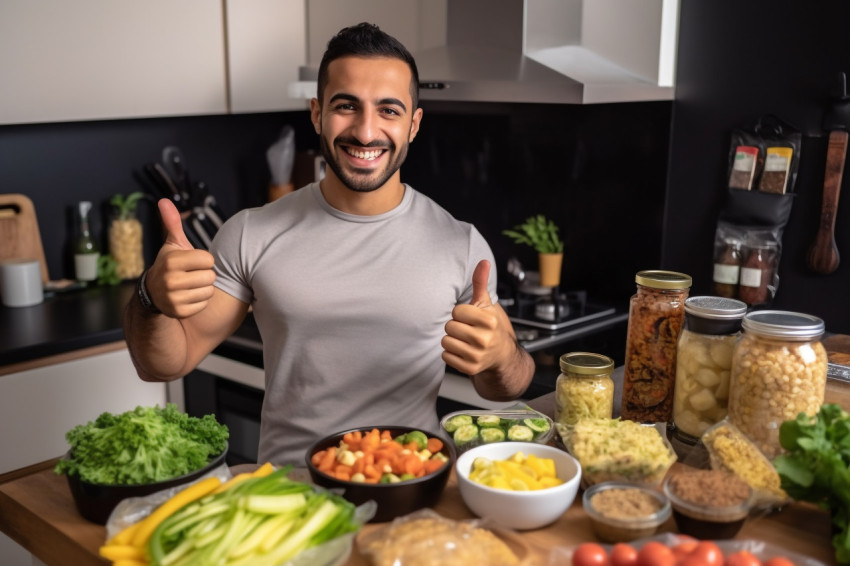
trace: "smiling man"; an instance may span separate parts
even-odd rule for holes
[[[508,401],[524,392],[534,371],[533,360],[518,344],[508,318],[496,301],[492,251],[474,226],[457,220],[430,199],[401,181],[400,168],[421,124],[423,112],[418,106],[418,75],[413,58],[399,42],[369,23],[343,29],[330,41],[320,67],[317,98],[311,101],[311,116],[328,168],[325,178],[262,207],[240,211],[220,229],[209,252],[192,249],[182,230],[179,216],[171,201],[159,202],[167,237],[154,263],[140,280],[139,297],[128,304],[124,330],[138,374],[145,380],[171,380],[184,376],[240,325],[251,306],[263,340],[265,381],[259,460],[303,465],[306,448],[326,432],[371,425],[403,425],[438,431],[435,402],[447,363],[470,376],[477,391],[485,398]]]

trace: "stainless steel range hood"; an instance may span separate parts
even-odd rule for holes
[[[674,71],[679,0],[491,0],[446,0],[445,43],[436,47],[412,49],[420,75],[420,96],[422,100],[582,104],[673,99],[674,92]],[[316,69],[302,68],[301,79],[315,81]]]

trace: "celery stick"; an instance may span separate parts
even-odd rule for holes
[[[260,543],[267,537],[274,533],[282,537],[295,522],[293,518],[283,515],[269,517],[265,516],[261,516],[262,520],[258,527],[235,548],[228,555],[228,559],[236,559],[255,551],[260,550]]]
[[[306,505],[306,498],[303,493],[293,493],[285,495],[251,495],[247,496],[240,501],[240,507],[247,510],[255,513],[272,514],[291,513],[299,510]]]
[[[340,511],[339,507],[332,501],[325,499],[314,513],[294,532],[290,535],[268,554],[268,564],[278,564],[290,559],[305,548],[313,537],[329,524]]]

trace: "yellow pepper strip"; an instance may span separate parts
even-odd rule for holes
[[[99,549],[99,555],[114,562],[122,559],[145,560],[146,556],[145,551],[141,548],[136,546],[111,544],[102,546]]]
[[[121,559],[113,562],[113,566],[149,566],[149,562],[145,560]]]
[[[211,496],[212,495],[225,491],[233,486],[253,477],[251,472],[245,472],[236,475],[231,478],[219,486],[211,492]]]
[[[138,529],[142,521],[138,521],[126,527],[111,538],[107,543],[107,545],[130,545],[134,534]]]
[[[221,485],[221,480],[217,477],[209,477],[194,484],[184,489],[165,502],[144,519],[132,539],[132,546],[144,547],[156,528],[161,522],[186,505],[208,494]]]
[[[270,474],[274,471],[274,466],[270,462],[266,462],[256,470],[253,473],[253,477],[257,478],[260,477],[264,477]]]

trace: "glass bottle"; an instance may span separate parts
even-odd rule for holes
[[[785,421],[794,419],[802,412],[812,416],[817,413],[824,401],[828,364],[826,351],[820,340],[825,330],[824,320],[807,314],[773,310],[749,312],[742,321],[743,333],[734,350],[731,370],[728,418],[771,460],[783,451],[779,441],[779,427]]]
[[[631,298],[627,334],[621,415],[623,419],[646,423],[671,422],[676,365],[676,355],[677,343],[684,320],[684,302],[688,295],[692,280],[688,275],[672,271],[650,270],[638,272],[636,276],[637,292]]]
[[[78,206],[78,213],[80,225],[80,231],[75,243],[74,250],[74,255],[75,275],[77,280],[82,281],[93,281],[97,279],[98,262],[100,254],[91,233],[89,219],[89,213],[92,207],[92,203],[88,201],[81,201]]]
[[[737,297],[741,265],[741,244],[740,240],[729,238],[723,241],[723,243],[716,252],[713,272],[714,292],[719,297],[733,298]]]
[[[712,425],[726,417],[727,411],[733,351],[740,334],[741,322],[747,310],[747,305],[741,301],[723,297],[699,296],[685,299],[685,325],[678,340],[673,411],[674,435],[681,440],[692,445]]]
[[[777,246],[771,242],[764,242],[748,246],[746,257],[741,268],[738,298],[749,305],[767,304],[772,299],[771,288],[773,284],[772,280],[775,272],[777,259]]]
[[[614,362],[610,357],[599,354],[584,352],[573,352],[562,355],[559,360],[561,372],[556,381],[555,412],[555,420],[565,425],[572,425],[584,418],[611,418],[613,413],[614,391],[614,383],[611,375],[614,368]]]

